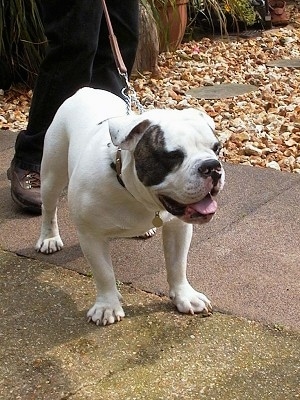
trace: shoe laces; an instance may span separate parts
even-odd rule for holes
[[[26,183],[27,184],[29,188],[40,188],[40,174],[37,172],[29,172],[29,173],[25,175]]]

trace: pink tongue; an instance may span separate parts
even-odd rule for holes
[[[190,206],[188,207],[196,211],[201,214],[206,215],[215,213],[217,209],[217,202],[214,200],[212,198],[210,194],[209,193],[206,197],[199,202],[188,205]]]

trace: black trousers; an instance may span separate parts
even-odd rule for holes
[[[80,88],[86,86],[107,90],[121,97],[121,91],[124,87],[124,80],[118,73],[110,46],[108,31],[100,0],[37,0],[40,8],[45,31],[48,41],[46,56],[41,65],[34,91],[29,116],[27,130],[20,132],[17,138],[15,148],[15,159],[17,166],[34,171],[39,171],[43,150],[44,136],[59,106]],[[106,2],[114,31],[118,41],[121,53],[129,75],[133,67],[138,41],[138,0],[107,0]]]

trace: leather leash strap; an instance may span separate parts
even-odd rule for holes
[[[127,69],[124,63],[119,47],[117,39],[114,33],[110,18],[106,4],[105,0],[101,0],[102,2],[103,9],[105,16],[108,29],[109,33],[109,39],[116,65],[120,74],[123,75],[127,74]]]

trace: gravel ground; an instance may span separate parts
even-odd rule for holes
[[[183,44],[176,52],[159,54],[159,64],[160,74],[154,77],[149,73],[140,74],[132,79],[132,84],[141,102],[145,109],[166,107],[180,109],[192,106],[206,111],[215,121],[217,134],[223,144],[222,158],[227,162],[279,169],[300,174],[300,68],[269,67],[265,64],[271,61],[281,59],[300,59],[300,25],[294,13],[293,25],[283,28],[265,31],[254,38],[243,39],[234,37],[219,39],[204,38],[198,41],[193,41]],[[26,127],[32,91],[12,89],[0,95],[0,129],[7,129],[17,131]],[[199,87],[216,85],[226,83],[250,84],[256,86],[257,90],[238,96],[212,100],[198,99],[187,94],[188,90]]]

